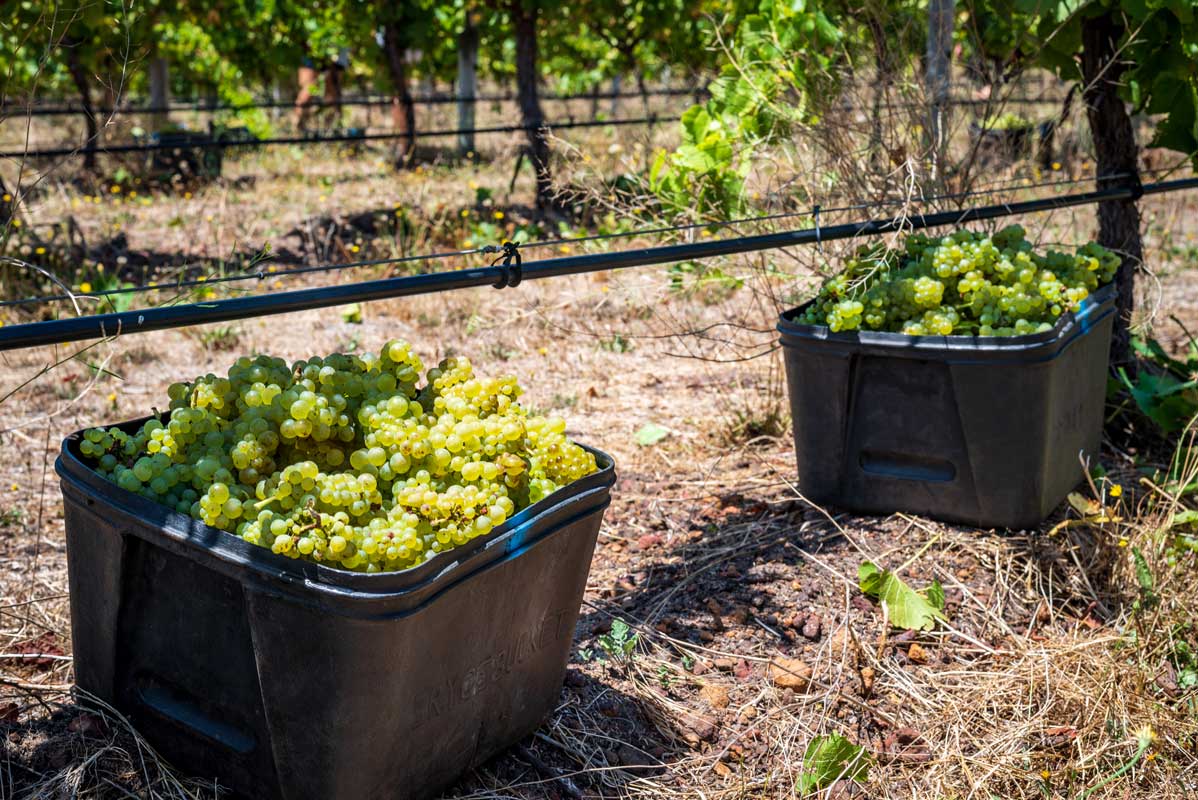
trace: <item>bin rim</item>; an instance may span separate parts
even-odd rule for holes
[[[236,572],[249,571],[262,577],[335,595],[407,594],[462,577],[473,571],[476,557],[490,554],[493,548],[502,547],[506,554],[517,554],[535,541],[537,523],[546,518],[567,514],[574,516],[606,507],[616,478],[614,458],[595,448],[579,444],[595,456],[599,470],[558,489],[554,493],[521,510],[485,536],[480,536],[417,565],[401,570],[362,573],[275,554],[268,548],[245,541],[234,533],[215,528],[167,506],[120,488],[84,462],[78,449],[85,428],[66,436],[54,466],[64,487],[104,501],[113,510],[140,522],[141,526],[131,526],[130,535],[140,535],[136,527],[151,527],[180,549],[200,551]],[[138,428],[152,416],[148,416],[105,427]]]
[[[994,360],[1012,356],[1036,356],[1038,351],[1052,351],[1045,357],[1054,358],[1079,336],[1083,335],[1115,311],[1116,284],[1112,282],[1099,288],[1083,299],[1077,312],[1065,312],[1049,330],[1020,336],[936,335],[911,335],[894,332],[860,331],[833,332],[825,325],[815,325],[797,322],[795,318],[811,305],[814,299],[782,313],[777,326],[783,346],[839,345],[857,350],[865,348],[895,356],[907,355],[913,358],[925,358],[944,355],[968,357],[978,360]]]

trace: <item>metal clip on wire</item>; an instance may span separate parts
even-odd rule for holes
[[[516,243],[509,240],[502,242],[502,246],[488,245],[483,248],[483,253],[501,253],[501,255],[492,262],[491,266],[500,266],[503,271],[494,286],[499,289],[517,287],[522,279],[522,258]]]
[[[1138,171],[1133,170],[1130,179],[1132,193],[1130,199],[1133,202],[1137,202],[1144,196],[1143,186]]]
[[[818,204],[814,206],[813,211],[816,241],[818,252],[822,255],[823,253],[822,240],[822,234],[820,220],[821,205]]]

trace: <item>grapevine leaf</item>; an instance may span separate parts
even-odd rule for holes
[[[939,611],[943,612],[945,605],[945,596],[943,588],[938,580],[934,580],[928,587],[925,592],[928,602]]]
[[[871,762],[869,756],[862,747],[853,744],[838,733],[814,738],[806,748],[803,761],[803,769],[796,783],[796,790],[804,795],[827,788],[839,780],[867,781]]]
[[[644,447],[652,446],[670,434],[669,429],[654,423],[648,423],[638,430],[635,435],[635,440],[637,444]]]
[[[887,604],[891,623],[896,626],[908,630],[932,630],[938,622],[948,621],[940,609],[935,602],[943,603],[943,591],[937,583],[928,589],[929,598],[921,595],[892,573],[881,569],[872,562],[865,562],[859,568],[859,587],[863,593]]]

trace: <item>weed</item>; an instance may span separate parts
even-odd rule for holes
[[[639,641],[639,635],[622,619],[617,618],[612,622],[610,631],[598,637],[597,641],[600,647],[609,658],[617,662],[626,662],[631,661]]]

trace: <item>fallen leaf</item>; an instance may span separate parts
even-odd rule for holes
[[[637,444],[641,446],[650,446],[660,441],[670,434],[669,429],[654,423],[648,423],[639,429],[636,433],[634,438]]]

